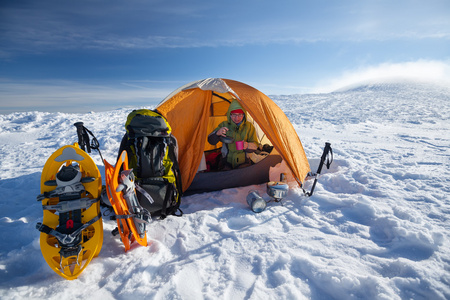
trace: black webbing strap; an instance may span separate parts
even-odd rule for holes
[[[83,225],[73,232],[69,234],[66,234],[58,232],[57,230],[50,227],[46,225],[41,223],[37,223],[36,225],[36,229],[37,229],[41,232],[54,236],[59,242],[61,246],[70,245],[74,242],[84,229],[85,229],[93,224],[100,219],[101,219],[101,213],[98,214],[98,215]]]

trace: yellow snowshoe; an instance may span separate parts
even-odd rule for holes
[[[101,175],[96,165],[90,156],[82,150],[76,146],[67,145],[54,152],[47,161],[43,169],[41,177],[41,194],[37,199],[42,201],[43,215],[43,222],[36,225],[37,229],[41,231],[40,244],[42,254],[49,266],[59,275],[66,279],[71,280],[77,278],[95,256],[99,254],[103,241],[103,227],[99,202],[102,186]]]

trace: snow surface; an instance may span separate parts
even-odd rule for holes
[[[0,299],[308,299],[450,299],[450,203],[449,198],[450,184],[450,89],[412,83],[381,84],[377,83],[350,88],[327,94],[276,96],[272,97],[286,113],[299,134],[314,172],[326,141],[333,146],[335,161],[329,170],[324,168],[314,195],[308,199],[298,187],[290,190],[282,205],[271,202],[263,213],[255,214],[247,207],[246,196],[249,190],[258,189],[268,200],[264,185],[251,186],[183,197],[184,216],[153,221],[149,229],[149,247],[136,246],[126,254],[120,240],[109,233],[115,228],[115,222],[104,218],[104,243],[100,254],[75,281],[65,281],[48,267],[40,252],[39,235],[34,225],[42,219],[41,204],[35,200],[39,190],[40,173],[48,157],[58,148],[76,141],[75,122],[82,121],[99,139],[102,153],[108,161],[114,162],[129,109],[83,114],[31,112],[0,115],[0,283]],[[104,169],[98,154],[94,151],[91,155],[103,173]],[[312,181],[307,181],[305,189],[310,189]]]

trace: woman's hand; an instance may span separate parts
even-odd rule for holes
[[[220,128],[218,131],[217,129],[216,135],[220,136],[224,136],[225,137],[228,130],[230,130],[226,127],[224,127]]]

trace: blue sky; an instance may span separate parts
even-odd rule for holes
[[[267,94],[292,94],[316,92],[328,92],[359,80],[396,76],[419,77],[434,81],[450,79],[450,0],[408,1],[371,1],[353,0],[329,1],[319,0],[303,1],[279,0],[184,1],[130,0],[24,1],[2,0],[0,6],[0,112],[21,111],[33,109],[43,110],[74,111],[98,110],[102,107],[117,107],[158,102],[173,90],[191,81],[211,77],[229,78],[249,84]]]

